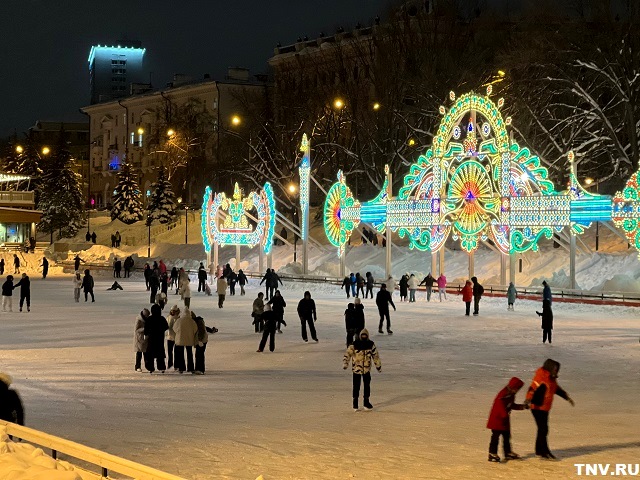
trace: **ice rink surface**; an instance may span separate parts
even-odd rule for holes
[[[373,300],[364,300],[367,325],[378,348],[383,365],[382,373],[372,372],[372,411],[351,411],[351,371],[343,371],[345,295],[337,287],[296,284],[283,287],[288,325],[276,339],[276,353],[256,353],[260,336],[252,331],[250,310],[258,288],[249,286],[246,296],[227,297],[224,309],[217,309],[216,298],[196,293],[197,285],[192,282],[192,309],[221,331],[211,336],[206,352],[207,374],[202,376],[134,372],[133,329],[136,314],[149,303],[141,279],[122,280],[124,291],[105,291],[113,280],[106,276],[96,278],[96,303],[74,303],[71,278],[60,276],[43,280],[32,278],[32,312],[17,313],[18,291],[14,291],[14,313],[0,313],[0,370],[10,372],[25,404],[27,425],[191,479],[254,479],[261,474],[267,479],[506,479],[577,478],[575,463],[640,463],[639,309],[554,303],[553,345],[542,345],[539,319],[535,312],[541,302],[517,301],[515,312],[507,312],[505,299],[483,298],[480,317],[465,317],[460,296],[450,296],[449,301],[425,303],[423,291],[415,304],[401,303],[396,292],[397,313],[391,312],[393,336],[377,334],[377,312]],[[559,383],[575,399],[576,408],[556,396],[550,419],[550,447],[561,461],[542,461],[533,454],[535,426],[530,412],[512,412],[513,449],[525,459],[497,465],[486,462],[490,432],[484,427],[494,397],[513,375],[521,377],[526,385],[516,398],[521,402],[534,372],[549,357],[561,362]],[[317,304],[319,344],[302,342],[295,308],[305,288],[310,287]],[[170,306],[180,298],[169,294]]]

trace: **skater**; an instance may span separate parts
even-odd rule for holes
[[[183,269],[181,269],[181,273],[179,281],[179,290],[181,298],[183,301],[186,308],[190,308],[190,302],[191,294],[189,277]]]
[[[446,294],[446,289],[447,281],[446,277],[443,272],[437,279],[438,292],[439,294],[439,301],[442,302],[442,296],[444,295],[445,300],[447,299]]]
[[[503,447],[506,460],[520,459],[520,456],[511,450],[510,437],[510,416],[511,410],[523,410],[528,407],[523,404],[519,404],[515,403],[515,396],[524,384],[522,380],[514,376],[503,389],[496,395],[489,417],[487,426],[492,432],[489,448],[488,462],[500,462],[500,458],[497,454],[500,435],[503,437]]]
[[[175,286],[176,290],[176,294],[177,294],[178,282],[178,270],[175,266],[171,269],[170,278],[170,283],[169,287],[173,289]]]
[[[545,279],[542,283],[543,287],[543,301],[548,299],[550,306],[552,303],[552,293],[550,287]]]
[[[473,315],[475,316],[479,315],[479,305],[484,289],[482,285],[478,283],[477,277],[473,276],[471,280],[473,284],[473,292],[474,310]]]
[[[225,300],[227,285],[227,281],[225,277],[220,277],[217,281],[218,306],[219,308],[223,308],[223,304]]]
[[[359,272],[357,273],[356,274],[356,296],[361,298],[364,297],[364,287],[365,281],[364,279]]]
[[[2,275],[4,274],[5,264],[4,258],[1,258],[0,261],[0,275]]]
[[[205,371],[205,353],[208,341],[208,335],[204,320],[201,316],[196,316],[194,312],[191,312],[193,320],[197,327],[195,351],[195,363],[194,374],[200,375],[204,375]]]
[[[403,274],[399,282],[400,296],[400,300],[403,301],[407,301],[408,281],[409,278],[407,274]]]
[[[308,325],[311,338],[316,342],[318,342],[318,340],[314,324],[317,320],[317,317],[315,301],[312,299],[309,291],[305,291],[303,299],[300,300],[297,308],[297,312],[301,322],[301,329],[302,339],[306,342],[308,342],[306,325]]]
[[[24,425],[24,410],[22,402],[18,394],[15,390],[9,388],[12,382],[12,378],[7,374],[3,372],[0,372],[0,420],[15,423],[19,425]]]
[[[154,304],[155,302],[156,296],[160,287],[160,282],[157,273],[154,271],[150,276],[149,280],[150,296],[150,302],[148,303]]]
[[[86,262],[82,259],[77,255],[76,255],[74,259],[74,271],[79,271],[79,267],[81,262],[84,263]]]
[[[152,274],[153,273],[148,263],[145,263],[143,271],[143,274],[147,291],[151,290],[150,289],[149,281]]]
[[[12,299],[13,291],[14,287],[13,282],[14,277],[12,275],[8,275],[5,281],[2,286],[2,304],[3,312],[7,311],[7,306],[10,313],[12,311]]]
[[[116,244],[115,234],[113,232],[110,237],[111,243],[111,248],[115,248]]]
[[[194,371],[193,347],[196,345],[197,325],[193,320],[189,309],[185,308],[174,323],[173,328],[175,335],[174,358],[174,367],[181,373]],[[185,352],[187,361],[185,365]]]
[[[116,257],[113,264],[114,268],[114,278],[121,278],[122,262]]]
[[[556,458],[550,451],[547,440],[548,432],[548,420],[549,414],[555,394],[566,400],[573,406],[576,406],[571,397],[558,385],[557,381],[560,365],[560,363],[551,359],[547,359],[544,363],[542,367],[537,370],[535,374],[526,396],[525,404],[529,405],[537,426],[537,434],[535,448],[536,455],[547,459],[554,459]]]
[[[136,353],[134,370],[138,372],[142,372],[141,366],[143,355],[146,355],[148,345],[148,341],[145,335],[145,322],[150,316],[150,311],[146,308],[144,308],[137,317],[134,328],[134,350]],[[145,357],[145,365],[147,363]]]
[[[358,338],[360,331],[365,328],[365,324],[364,305],[362,305],[360,297],[354,300],[355,306],[355,311],[354,315],[355,323],[355,337]]]
[[[344,288],[348,299],[350,298],[351,286],[350,276],[345,276],[343,280],[342,287]]]
[[[94,285],[94,280],[90,273],[90,269],[84,269],[84,276],[82,282],[82,287],[84,291],[85,302],[89,301],[88,300],[88,295],[92,295],[91,296],[93,304],[95,302],[94,291],[93,293]]]
[[[122,286],[116,281],[114,281],[114,283],[106,290],[110,291],[123,290]]]
[[[367,229],[363,225],[362,233],[361,231],[361,236],[362,244],[365,245],[367,244],[367,241],[369,233]]]
[[[264,282],[265,284],[265,299],[268,300],[270,299],[269,292],[270,294],[270,286],[272,274],[272,270],[268,268],[267,269],[260,283],[261,286]]]
[[[286,307],[286,303],[279,290],[276,290],[274,295],[268,303],[272,307],[272,311],[276,320],[278,333],[283,333],[281,330],[281,324],[287,325],[284,321],[284,310]]]
[[[344,314],[345,319],[346,337],[346,346],[349,347],[352,343],[353,345],[354,337],[356,335],[355,314],[355,303],[349,303],[347,308]]]
[[[160,305],[161,310],[163,310],[167,303],[167,297],[165,293],[160,292],[156,295],[155,302],[159,307]],[[119,288],[122,289],[122,287]]]
[[[95,232],[96,231],[92,232],[91,236],[91,240],[93,244],[96,244],[97,240],[97,236]]]
[[[385,283],[386,287],[387,290],[391,298],[392,298],[396,288],[396,282],[390,274],[389,276]]]
[[[41,266],[43,269],[42,273],[43,277],[43,279],[46,279],[47,275],[48,275],[49,263],[46,257],[43,257]]]
[[[16,253],[13,254],[14,260],[13,258],[14,266],[14,274],[20,274],[20,260]]]
[[[255,333],[262,332],[263,328],[263,320],[262,318],[264,310],[264,300],[263,302],[264,294],[261,292],[259,292],[257,297],[254,301],[252,307],[252,313],[251,315],[253,319],[252,323],[255,327]]]
[[[358,411],[358,404],[360,388],[360,384],[364,382],[364,400],[363,405],[366,410],[371,410],[373,407],[370,401],[370,384],[371,378],[370,374],[371,366],[372,361],[379,373],[381,370],[381,362],[374,342],[369,339],[369,332],[364,328],[360,333],[358,338],[353,344],[348,347],[343,359],[343,369],[347,369],[351,360],[352,365],[353,381],[353,407],[354,411]]]
[[[356,297],[356,291],[357,281],[356,277],[354,273],[350,273],[349,279],[351,288],[351,295],[354,297]]]
[[[552,342],[553,315],[551,304],[546,298],[543,302],[543,307],[542,312],[535,311],[541,317],[541,327],[543,331],[543,345],[548,340],[550,345]]]
[[[473,285],[471,281],[467,280],[464,287],[462,289],[462,300],[465,304],[465,316],[470,316],[470,311],[471,303],[473,299]]]
[[[133,256],[127,256],[127,257],[124,262],[123,267],[124,265],[124,277],[126,278],[130,278],[130,274],[132,269],[133,269],[135,263],[132,257]]]
[[[168,294],[168,279],[167,274],[166,272],[162,273],[161,271],[160,276],[160,292],[166,297]]]
[[[18,283],[12,288],[20,287],[20,292],[19,311],[22,312],[23,310],[23,306],[26,299],[27,311],[30,312],[30,279],[26,273],[22,273],[22,277]]]
[[[235,296],[235,286],[237,282],[237,274],[232,270],[230,270],[227,279],[229,286],[229,291],[230,295]]]
[[[277,315],[273,312],[270,304],[265,304],[263,315],[264,325],[263,334],[257,352],[262,353],[266,345],[267,340],[269,340],[269,349],[272,353],[275,349],[275,333],[278,327]],[[283,320],[282,322],[286,327],[286,324]]]
[[[91,235],[89,231],[88,230],[85,236],[85,238],[86,242],[90,242],[91,240]]]
[[[76,303],[78,303],[80,298],[80,294],[82,286],[82,279],[81,275],[79,271],[76,271],[74,275],[73,281],[74,289],[74,299]]]
[[[238,283],[240,286],[241,291],[240,295],[243,296],[245,295],[245,291],[244,287],[248,284],[248,280],[242,269],[240,269],[238,273],[237,278]]]
[[[202,262],[201,262],[199,266],[198,273],[197,272],[198,280],[198,292],[204,291],[206,289],[204,288],[207,278],[207,273],[204,266]]]
[[[373,299],[373,295],[374,279],[371,273],[372,272],[367,272],[366,275],[366,290],[364,298],[366,299],[370,294],[370,298]]]
[[[376,297],[376,304],[378,308],[380,319],[378,333],[383,334],[383,327],[385,317],[387,322],[387,332],[389,335],[393,334],[390,328],[390,322],[389,303],[393,308],[395,312],[396,310],[395,304],[393,302],[391,295],[387,289],[387,285],[383,283]]]
[[[120,248],[121,240],[121,235],[119,231],[116,231],[115,235],[116,247],[116,248]],[[95,243],[95,241],[92,242]]]
[[[165,263],[164,264],[163,259],[160,259],[158,266],[161,275],[162,274],[166,274],[167,272],[167,267]]]
[[[147,353],[145,360],[146,367],[152,374],[155,370],[157,364],[157,370],[164,373],[166,369],[164,343],[165,337],[165,333],[168,329],[168,324],[165,318],[161,314],[161,309],[159,305],[153,304],[150,309],[151,313],[150,317],[145,322],[144,329],[144,333],[148,340]]]
[[[278,288],[278,284],[283,285],[282,281],[277,273],[272,269],[270,278],[267,284],[269,286],[270,292],[270,299],[273,299],[274,293]]]
[[[417,277],[416,278],[414,274],[411,274],[408,280],[409,296],[409,302],[411,303],[415,303],[415,294],[419,283]]]
[[[174,359],[175,337],[175,332],[174,327],[176,322],[180,316],[180,310],[178,306],[174,305],[170,310],[167,319],[168,328],[166,336],[167,340],[167,358],[168,356],[167,369],[170,370],[174,367]],[[177,367],[173,369],[177,371]]]
[[[514,304],[517,297],[517,292],[513,282],[510,282],[509,285],[507,292],[508,310],[514,310]]]

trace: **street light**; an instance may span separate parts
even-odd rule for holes
[[[376,111],[380,109],[380,104],[377,102],[375,102],[372,107],[374,111]]]
[[[140,126],[137,130],[137,133],[140,135],[144,134],[144,129],[141,127]]]
[[[288,189],[291,194],[295,194],[296,190],[296,188],[295,184],[290,184],[288,187]]]
[[[592,178],[588,177],[585,180],[585,184],[589,186],[595,181]]]
[[[186,203],[184,206],[185,210],[185,245],[189,244],[188,243],[188,211],[189,207]]]
[[[17,145],[15,149],[18,154],[22,154],[24,150],[22,146],[18,145]]]
[[[50,152],[50,148],[46,146],[44,147],[43,147],[41,151],[43,155],[48,155]]]
[[[237,126],[239,126],[240,125],[242,121],[240,116],[236,115],[234,115],[231,119],[231,121],[232,125]]]
[[[410,140],[409,138],[408,145],[412,147],[414,146],[416,142],[415,139],[411,138]]]
[[[169,137],[173,137],[176,133],[174,129],[171,128],[167,130],[167,136]]]
[[[147,257],[150,258],[151,240],[151,228],[152,220],[151,215],[149,215],[147,216],[148,236],[148,252]]]
[[[336,109],[342,109],[344,106],[344,102],[342,99],[338,98],[336,98],[333,104]]]

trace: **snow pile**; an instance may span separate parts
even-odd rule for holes
[[[82,480],[82,476],[77,473],[72,465],[67,462],[56,460],[45,454],[43,450],[25,442],[17,443],[12,441],[6,433],[6,427],[0,425],[0,480]]]

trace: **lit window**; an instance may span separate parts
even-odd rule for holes
[[[138,136],[138,146],[141,147],[143,146],[143,136],[144,135],[140,134]]]
[[[133,145],[135,142],[135,136],[134,132],[131,132],[130,137],[130,143]]]

